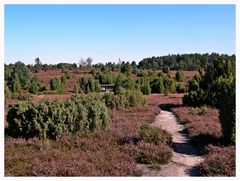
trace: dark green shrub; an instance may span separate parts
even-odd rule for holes
[[[175,93],[176,91],[176,89],[175,80],[166,76],[163,78],[163,81],[165,89],[165,95],[168,95],[168,93]]]
[[[120,72],[121,70],[121,73],[126,74],[130,74],[132,71],[132,67],[130,63],[128,61],[125,65],[125,63],[122,63],[121,68]]]
[[[234,68],[235,64],[235,56],[233,61],[227,60],[223,58],[216,60],[213,65],[208,67],[204,74],[200,76],[195,76],[189,83],[189,93],[183,97],[183,103],[187,105],[199,106],[205,104],[215,107],[219,109],[219,116],[221,123],[222,127],[223,139],[226,143],[231,144],[235,144],[235,126],[236,122],[235,113],[236,108],[235,101],[236,90],[235,89],[235,72]]]
[[[16,74],[13,80],[12,88],[12,92],[16,95],[20,93],[22,89],[19,79],[17,74]]]
[[[215,90],[215,94],[211,96],[211,97],[215,98],[219,109],[219,116],[222,127],[222,132],[224,140],[226,143],[235,144],[236,132],[236,98],[235,79],[234,77],[230,77],[227,79],[222,77],[218,77],[213,83],[210,90]]]
[[[86,77],[82,76],[79,80],[79,84],[80,88],[82,91],[83,92],[86,94],[90,93],[91,92],[100,92],[101,88],[101,87],[98,81],[94,79],[92,78],[94,77]]]
[[[105,93],[102,98],[102,102],[104,102],[107,107],[111,109],[123,109],[128,107],[131,106],[133,107],[138,105],[142,105],[146,103],[146,100],[142,93],[138,90],[126,90],[122,88],[120,88],[120,93],[117,95],[115,95],[111,93]]]
[[[185,93],[186,92],[186,88],[183,83],[178,83],[176,87],[176,92],[179,93]]]
[[[63,93],[64,91],[64,86],[65,88],[64,81],[63,83],[61,79],[57,77],[53,77],[50,82],[50,86],[51,90],[58,91],[56,92]]]
[[[39,78],[35,77],[33,77],[30,84],[29,91],[29,92],[34,94],[40,91],[42,91],[46,90],[46,89],[43,83]]]
[[[122,74],[119,74],[114,85],[114,92],[115,94],[119,94],[120,90],[120,88],[123,88],[127,90],[134,90],[136,88],[136,84],[135,81],[125,75],[121,73]]]
[[[158,78],[154,78],[150,83],[151,89],[151,93],[163,93],[165,89],[163,81],[163,78],[161,77],[156,77]]]
[[[159,128],[154,127],[149,125],[141,125],[139,134],[140,132],[141,139],[147,142],[157,144],[169,144],[169,146],[172,142],[172,138],[170,134],[163,130]]]
[[[117,108],[116,107],[116,99],[115,98],[116,96],[111,93],[105,93],[102,98],[102,100],[108,108],[113,109]]]
[[[182,71],[177,71],[175,77],[176,75],[176,79],[178,82],[182,82],[184,78],[184,75]]]
[[[147,82],[144,82],[143,85],[142,83],[140,87],[141,91],[144,95],[148,95],[151,94],[151,88],[149,82],[145,81]]]
[[[141,92],[142,91],[136,90],[127,90],[126,93],[126,98],[129,102],[129,105],[133,107],[138,105],[142,105],[146,103],[146,99],[145,98]]]
[[[13,77],[14,79],[15,75],[19,78],[19,82],[21,86],[21,88],[26,89],[28,88],[30,80],[30,71],[27,66],[23,63],[19,61],[14,64],[13,73],[12,75],[14,75]],[[14,81],[13,79],[12,81]]]
[[[165,65],[164,67],[163,65],[163,70],[161,70],[165,73],[169,73],[170,71],[170,70],[169,66]]]
[[[95,79],[96,79],[98,80],[100,84],[111,84],[115,82],[115,77],[112,73],[108,72],[104,71],[106,72],[97,72],[96,76],[95,74]]]
[[[185,95],[184,94],[183,100],[183,104],[186,105],[195,107],[200,106],[206,104],[206,93],[201,89],[197,90],[199,91],[192,91]]]
[[[197,81],[194,79],[192,79],[188,81],[188,88],[189,92],[192,91],[197,91],[199,89],[199,85]]]
[[[143,70],[141,69],[140,68],[138,72],[137,73],[138,78],[139,77],[143,77],[145,75]]]
[[[34,137],[45,138],[50,138],[54,139],[60,137],[64,133],[75,133],[81,131],[100,129],[105,128],[109,121],[108,111],[105,105],[101,101],[88,97],[79,97],[75,96],[64,102],[59,100],[52,101],[46,100],[39,103],[25,103],[13,105],[9,105],[9,110],[7,115],[8,129],[7,133],[11,136],[16,137],[30,138]]]
[[[12,94],[9,88],[6,84],[5,82],[4,87],[4,93],[5,99],[11,98],[11,94]]]

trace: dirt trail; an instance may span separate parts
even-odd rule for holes
[[[197,167],[199,163],[203,161],[203,158],[195,148],[189,143],[189,139],[188,135],[184,132],[184,127],[179,121],[175,115],[171,112],[162,110],[160,114],[156,116],[155,120],[152,124],[152,125],[163,129],[170,133],[172,135],[173,149],[173,155],[171,160],[170,163],[161,166],[161,170],[160,171],[156,171],[148,169],[146,165],[138,165],[143,171],[143,175],[146,176],[200,176],[200,173]]]

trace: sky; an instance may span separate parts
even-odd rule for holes
[[[21,61],[27,64],[34,64],[35,58],[39,57],[42,63],[54,64],[62,62],[73,63],[78,63],[81,58],[91,57],[94,63],[118,62],[119,57],[123,61],[134,61],[138,62],[147,57],[169,55],[167,54],[200,53],[210,53],[214,52],[222,54],[235,54],[236,45],[235,14],[235,5],[5,5],[4,18],[4,62],[8,64]]]

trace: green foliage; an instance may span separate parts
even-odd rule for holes
[[[114,92],[115,94],[119,94],[120,90],[120,88],[123,88],[129,90],[134,90],[136,87],[137,86],[134,80],[133,80],[129,77],[128,77],[125,75],[121,73],[118,76],[114,85]]]
[[[9,110],[7,115],[8,129],[8,134],[14,137],[32,138],[33,137],[48,138],[55,139],[59,137],[64,133],[75,133],[81,131],[100,129],[105,128],[109,121],[110,120],[106,106],[100,101],[89,97],[78,97],[76,96],[64,102],[59,100],[52,101],[46,100],[39,103],[25,103],[13,105],[9,105]]]
[[[172,138],[170,134],[163,130],[149,125],[142,125],[140,128],[140,133],[141,139],[142,139],[147,142],[157,144],[155,145],[162,144],[169,144],[169,146],[172,142]]]
[[[198,80],[192,79],[188,81],[188,88],[189,92],[193,91],[197,91],[199,89],[199,85],[197,81]]]
[[[143,105],[146,103],[146,99],[145,98],[141,92],[142,91],[136,90],[126,90],[122,88],[120,88],[120,91],[118,95],[114,95],[113,93],[105,93],[102,98],[102,100],[108,108],[115,109],[122,109],[126,108],[130,106],[133,107],[139,105]]]
[[[27,89],[29,86],[30,75],[30,71],[29,70],[25,64],[19,61],[19,62],[14,63],[16,64],[5,65],[5,71],[4,73],[6,84],[9,89],[13,94],[13,97],[17,97],[19,93],[20,93],[22,89]]]
[[[170,70],[169,66],[165,65],[165,67],[164,65],[162,71],[165,73],[169,73],[170,71]]]
[[[128,61],[125,65],[124,61],[121,66],[121,73],[126,74],[130,74],[132,71],[132,67],[130,63]]]
[[[78,95],[79,91],[80,88],[78,83],[75,83],[74,86],[73,91],[76,95],[77,93]]]
[[[14,94],[19,94],[21,92],[22,88],[20,82],[20,81],[17,74],[15,74],[15,76],[13,80],[12,91]]]
[[[111,84],[115,82],[115,77],[112,73],[108,72],[104,71],[106,72],[97,72],[95,76],[95,80],[96,79],[98,80],[100,84]]]
[[[67,80],[67,75],[66,74],[62,76],[61,78],[61,82],[65,87]]]
[[[19,61],[20,62],[16,62],[14,68],[13,73],[14,71],[14,74],[18,76],[19,80],[20,83],[22,88],[25,89],[27,89],[29,85],[30,81],[30,71],[25,64]]]
[[[9,88],[6,83],[5,81],[4,86],[4,93],[5,99],[11,98],[11,92]]]
[[[56,91],[60,93],[63,93],[64,91],[64,86],[65,86],[63,81],[62,83],[62,80],[58,77],[53,77],[50,82],[50,84],[51,90]]]
[[[179,93],[185,93],[186,92],[186,88],[183,83],[178,83],[176,87],[176,92]]]
[[[218,53],[206,54],[199,54],[195,53],[195,54],[170,55],[157,57],[153,57],[145,58],[139,62],[138,67],[138,68],[145,69],[150,69],[155,70],[164,69],[166,65],[167,67],[168,65],[171,70],[188,70],[192,71],[193,70],[198,71],[196,70],[201,69],[205,70],[209,65],[211,66],[219,59],[225,59],[229,61],[230,62],[234,62],[235,60],[235,55],[217,54]],[[225,66],[226,70],[230,73],[233,69],[234,71],[234,66]]]
[[[151,94],[151,90],[150,83],[148,81],[144,81],[146,82],[142,83],[140,87],[141,91],[144,95],[148,95]]]
[[[56,77],[55,77],[51,79],[50,84],[51,90],[57,90],[59,87],[60,82],[58,78]]]
[[[200,106],[206,104],[206,93],[201,89],[200,89],[196,91],[192,91],[187,94],[184,95],[183,100],[183,104],[185,105],[192,106],[197,107],[195,106]]]
[[[101,88],[101,87],[98,81],[92,78],[93,77],[88,77],[82,76],[79,80],[80,89],[86,94],[90,93],[91,92],[100,92]]]
[[[165,89],[165,95],[168,95],[170,93],[175,93],[176,91],[176,89],[175,80],[166,76],[163,78],[163,81]]]
[[[71,75],[69,70],[67,69],[63,69],[62,72],[64,73],[64,77],[65,76],[67,80],[71,79]]]
[[[156,77],[158,78],[154,78],[151,82],[150,84],[151,86],[151,93],[163,93],[165,89],[164,83],[163,82],[163,78],[161,77]]]
[[[143,104],[147,103],[146,102],[146,100],[143,96],[141,92],[142,91],[136,90],[127,90],[126,93],[126,97],[129,102],[129,105],[132,107]]]
[[[171,150],[168,146],[162,144],[160,145],[156,145],[152,143],[148,143],[140,142],[138,145],[138,152],[135,157],[135,159],[137,163],[146,164],[164,164],[168,163],[172,155]]]
[[[222,127],[223,138],[226,143],[228,143],[235,144],[236,138],[236,100],[235,94],[236,96],[235,83],[235,79],[232,77],[226,78],[220,77],[215,80],[211,86],[211,90],[215,90],[215,94],[211,96],[216,99],[216,104],[218,105],[219,111],[219,116]]]
[[[151,93],[164,93],[166,94],[171,93],[175,93],[176,89],[175,81],[172,77],[168,75],[166,76],[162,74],[157,75],[153,72],[149,72],[149,74],[142,77],[138,79],[137,83],[140,85],[140,88],[143,93],[146,94],[144,91],[146,90],[141,87],[145,87],[149,86],[146,84],[149,84],[151,89]]]
[[[138,72],[137,73],[138,78],[139,77],[143,77],[145,75],[143,70],[141,69],[140,68]]]
[[[102,100],[108,108],[113,109],[119,109],[119,107],[117,107],[118,103],[117,102],[116,95],[115,95],[111,93],[105,93],[102,98]],[[124,106],[125,108],[125,103]]]
[[[178,82],[182,82],[184,79],[184,75],[182,71],[177,71],[176,74],[176,79]]]
[[[46,89],[43,83],[39,78],[35,77],[34,76],[31,80],[30,87],[29,88],[29,92],[34,94],[40,91],[42,91],[46,90]]]
[[[235,102],[235,69],[234,71],[235,63],[228,60],[222,58],[214,62],[213,66],[209,66],[205,73],[200,76],[196,76],[192,81],[191,86],[189,83],[189,93],[183,97],[183,103],[187,105],[198,106],[205,104],[219,108],[219,117],[221,122],[223,139],[224,139],[226,143],[235,144],[235,124],[236,120],[235,115],[235,111],[236,107]]]

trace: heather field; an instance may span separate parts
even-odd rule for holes
[[[74,135],[70,134],[65,134],[56,140],[33,138],[27,140],[17,138],[5,137],[5,176],[141,176],[144,172],[136,165],[139,163],[149,165],[149,168],[159,169],[161,164],[168,163],[171,156],[171,146],[165,143],[157,145],[141,136],[141,126],[152,123],[157,115],[161,112],[160,108],[163,104],[173,106],[172,111],[176,114],[180,121],[185,127],[193,144],[199,148],[204,156],[205,160],[200,166],[201,173],[206,176],[235,176],[235,146],[223,146],[221,139],[221,126],[218,116],[219,114],[217,109],[212,108],[205,106],[197,108],[182,106],[182,100],[183,94],[172,94],[168,96],[161,94],[153,94],[146,96],[147,104],[142,106],[137,106],[122,110],[110,110],[111,122],[105,130],[91,132]],[[64,95],[59,97],[66,99]],[[148,157],[143,157],[144,153]],[[158,167],[156,163],[161,163]]]
[[[16,139],[9,137],[5,137],[5,175],[8,176],[140,176],[142,171],[136,168],[136,156],[139,155],[142,149],[149,149],[152,154],[151,150],[158,151],[156,157],[160,154],[165,156],[171,154],[171,148],[165,144],[156,146],[156,145],[141,140],[139,133],[140,126],[154,121],[155,117],[160,111],[158,104],[162,102],[163,95],[150,95],[148,98],[149,104],[123,110],[115,110],[111,112],[112,121],[106,129],[105,131],[97,131],[93,133],[87,133],[84,135],[64,135],[60,138],[56,140],[43,140],[36,138],[27,140],[23,139]],[[171,101],[172,103],[180,101],[180,97],[176,98],[173,94]],[[158,99],[153,102],[151,102],[153,96]],[[166,160],[170,159],[167,156]]]
[[[4,177],[10,178],[23,177],[85,177],[144,177],[159,179],[193,177],[230,177],[237,178],[236,147],[236,70],[236,1],[225,4],[163,4],[157,2],[153,4],[141,4],[134,2],[123,4],[116,2],[109,4],[93,3],[85,4],[80,2],[67,4],[54,2],[34,4],[2,3],[4,29],[4,52],[1,58],[4,62],[4,131],[4,172]]]
[[[228,146],[224,145],[224,143],[221,139],[222,134],[221,131],[221,125],[218,118],[219,114],[218,110],[205,106],[196,108],[190,107],[172,108],[172,110],[178,117],[181,123],[183,123],[188,133],[193,144],[197,147],[201,149],[204,156],[205,160],[200,166],[201,171],[203,175],[208,176],[236,176],[236,150],[235,146]]]
[[[172,70],[167,66],[163,66],[161,70],[151,70],[138,68],[150,64],[143,59],[143,64],[137,65],[133,63],[86,65],[91,58],[87,59],[83,67],[72,64],[45,65],[39,64],[26,66],[22,61],[5,66],[5,116],[4,123],[5,131],[4,170],[5,176],[232,176],[236,176],[235,151],[235,83],[234,75],[230,70],[234,64],[225,62],[224,56],[219,56],[218,64],[211,62],[216,69],[199,70],[190,71]],[[210,73],[216,80],[208,79]],[[231,62],[233,57],[227,57]],[[218,72],[224,72],[222,77]]]

